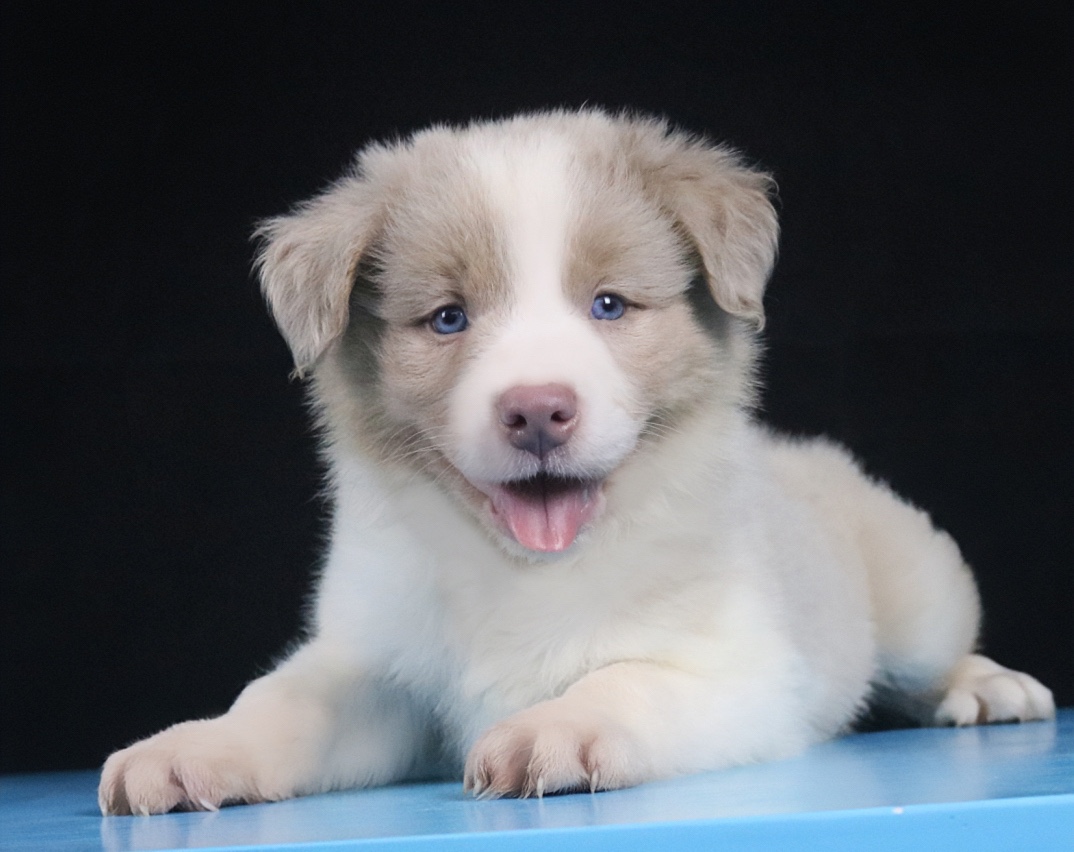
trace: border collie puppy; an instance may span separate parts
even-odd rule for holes
[[[454,774],[478,796],[527,796],[624,787],[667,776],[784,757],[846,731],[874,695],[893,699],[928,723],[959,725],[1052,717],[1052,694],[1037,681],[974,653],[980,615],[975,583],[954,542],[921,512],[863,473],[845,450],[827,440],[794,440],[771,433],[752,416],[763,292],[777,249],[770,176],[749,168],[737,154],[651,119],[587,111],[531,114],[459,128],[435,127],[404,140],[365,147],[350,172],[318,197],[261,226],[258,266],[267,300],[308,387],[323,439],[332,503],[331,537],[305,642],[270,673],[252,682],[221,717],[179,724],[113,755],[104,766],[99,802],[105,814],[152,813],[272,800],[335,789]]]

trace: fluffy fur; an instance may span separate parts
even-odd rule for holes
[[[778,235],[768,176],[747,167],[736,153],[670,129],[660,121],[586,111],[545,113],[454,129],[439,126],[400,142],[366,147],[351,172],[322,195],[261,227],[260,273],[269,304],[309,386],[323,433],[333,504],[332,534],[307,641],[272,672],[250,684],[223,717],[175,725],[108,758],[99,790],[104,813],[151,813],[284,798],[326,790],[448,774],[482,797],[615,788],[682,773],[786,756],[847,730],[875,691],[895,698],[929,722],[963,724],[1053,715],[1051,693],[1033,679],[974,654],[979,614],[976,586],[953,541],[883,485],[866,478],[844,450],[824,440],[794,441],[771,434],[752,420],[753,362]]]

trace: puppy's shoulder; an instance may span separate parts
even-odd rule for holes
[[[868,478],[861,466],[850,450],[840,443],[826,436],[803,436],[786,434],[765,426],[759,426],[754,430],[757,440],[756,445],[763,459],[778,478],[791,480],[814,479],[836,483],[842,481],[862,481]]]

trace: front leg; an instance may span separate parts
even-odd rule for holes
[[[810,738],[787,683],[779,676],[702,675],[655,663],[622,661],[588,674],[556,698],[539,703],[491,727],[475,743],[466,762],[464,788],[481,797],[512,796],[540,796],[551,793],[621,788],[664,777],[790,755],[804,748]]]
[[[384,783],[401,778],[415,765],[423,738],[421,718],[400,689],[393,688],[359,670],[328,648],[315,642],[305,646],[273,672],[249,684],[224,716],[179,724],[113,754],[104,765],[98,798],[103,814],[152,814],[178,809],[214,810],[226,803],[270,801],[337,788]]]

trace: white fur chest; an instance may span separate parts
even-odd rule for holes
[[[772,630],[771,599],[752,566],[735,559],[706,534],[702,519],[659,501],[649,522],[584,545],[581,553],[529,565],[507,557],[466,513],[432,485],[413,482],[386,497],[383,481],[360,462],[341,467],[336,530],[318,599],[318,634],[345,648],[358,664],[389,673],[432,711],[462,751],[490,724],[534,703],[557,695],[587,672],[619,660],[646,660],[701,672],[720,659],[783,657],[773,642],[782,632]]]

